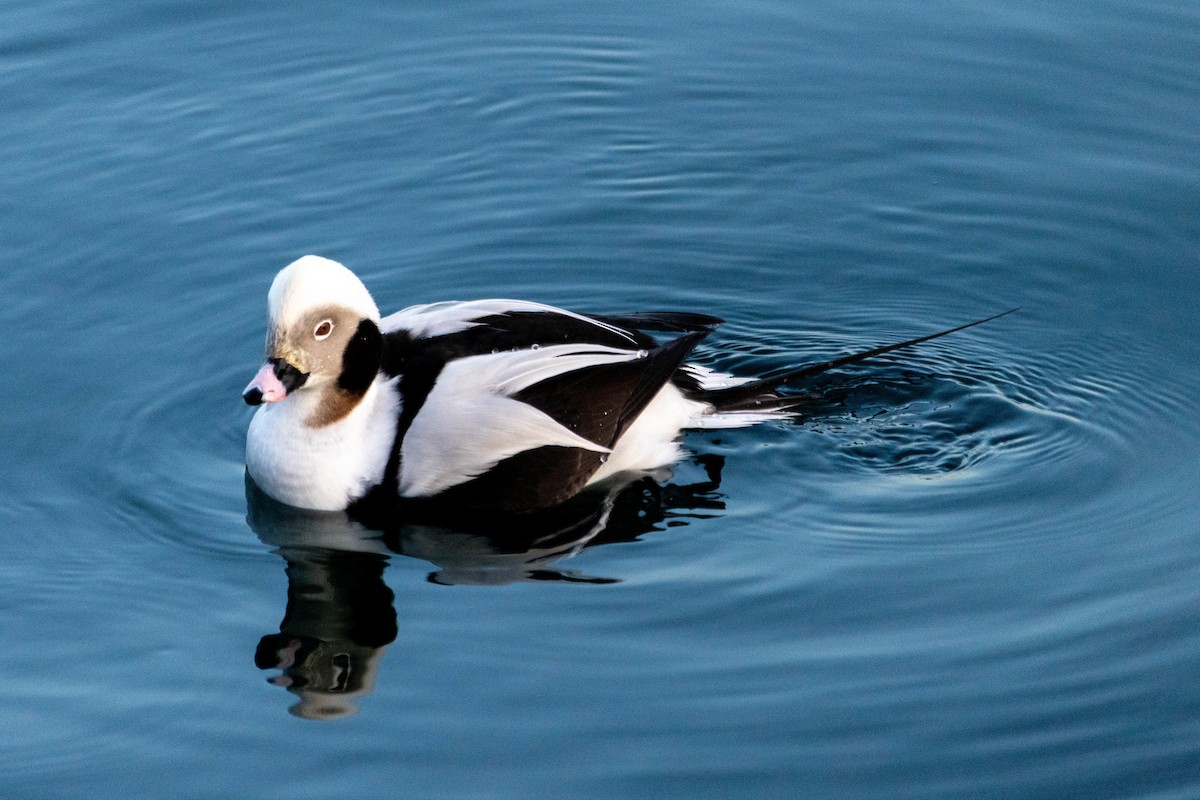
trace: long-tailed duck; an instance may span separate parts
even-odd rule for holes
[[[612,316],[586,315],[532,302],[499,299],[417,305],[383,318],[359,277],[339,263],[310,254],[280,270],[269,291],[266,361],[242,394],[247,404],[259,406],[249,426],[246,458],[249,475],[264,492],[285,504],[318,511],[435,506],[461,512],[526,512],[551,507],[614,475],[672,464],[680,455],[677,439],[683,429],[737,427],[796,415],[799,396],[778,393],[781,386],[823,371],[935,338],[987,320],[763,378],[734,378],[685,361],[695,346],[722,321],[714,317],[690,313],[656,312]],[[646,332],[679,334],[661,345]]]

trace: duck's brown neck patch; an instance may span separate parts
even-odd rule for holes
[[[335,423],[347,417],[360,403],[366,392],[352,392],[335,385],[330,385],[323,388],[320,401],[313,412],[306,421],[307,426],[316,428],[325,427]]]
[[[383,339],[379,327],[370,319],[362,319],[345,345],[341,357],[341,371],[336,381],[323,387],[319,403],[307,422],[310,427],[324,427],[342,420],[355,409],[369,390],[378,374],[382,356]]]

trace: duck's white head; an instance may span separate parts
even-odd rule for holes
[[[342,264],[319,256],[307,255],[293,262],[278,273],[269,291],[265,363],[243,393],[246,403],[254,405],[284,401],[292,392],[325,389],[328,401],[347,411],[367,389],[378,371],[382,348],[378,307],[361,281]]]
[[[315,255],[306,255],[285,266],[275,277],[268,294],[269,323],[275,328],[290,328],[312,311],[323,306],[340,307],[356,314],[361,318],[379,321],[380,313],[373,299],[359,278],[341,263]]]

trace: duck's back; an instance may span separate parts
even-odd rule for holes
[[[659,314],[608,318],[591,317],[523,301],[489,300],[416,306],[384,318],[383,376],[396,378],[401,405],[393,451],[381,489],[385,495],[455,507],[519,511],[549,506],[571,497],[589,483],[621,469],[647,469],[674,459],[673,438],[701,405],[685,399],[670,383],[691,350],[719,321],[708,316]],[[684,334],[661,346],[645,333],[617,323],[631,319]],[[664,393],[655,406],[658,425],[632,425]],[[655,444],[627,447],[624,438],[632,431]]]

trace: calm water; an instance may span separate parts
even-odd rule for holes
[[[0,795],[11,798],[93,797],[516,797],[1200,798],[1200,343],[1200,8],[1194,2],[737,2],[366,4],[106,3],[81,1],[0,4],[0,352],[1,604]],[[249,412],[238,395],[260,361],[266,288],[277,268],[306,251],[337,258],[361,273],[384,310],[440,299],[515,295],[597,312],[666,307],[717,314],[729,321],[698,354],[709,366],[755,373],[907,338],[1018,305],[1022,312],[905,355],[831,376],[829,401],[805,422],[688,436],[692,460],[583,512],[574,526],[505,545],[460,531],[403,528],[382,539],[334,517],[297,517],[245,492],[242,449]]]

